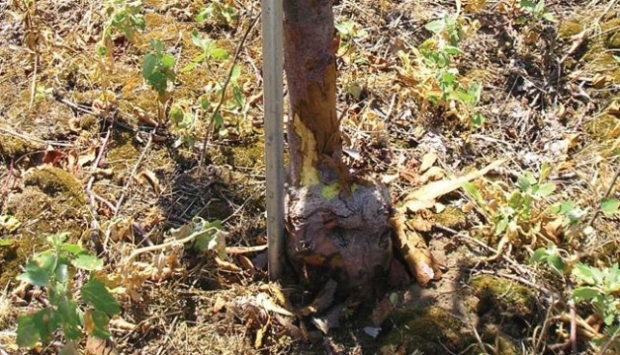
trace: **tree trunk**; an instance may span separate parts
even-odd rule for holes
[[[370,296],[387,273],[392,257],[389,221],[391,207],[389,193],[383,185],[351,176],[341,157],[342,145],[336,108],[336,63],[334,43],[335,36],[334,17],[332,8],[333,0],[284,0],[284,52],[290,104],[290,113],[287,127],[290,158],[289,180],[290,186],[287,202],[287,219],[286,224],[289,235],[286,244],[286,250],[289,260],[301,278],[309,282],[310,287],[322,287],[331,279],[337,282],[340,295],[360,291],[359,295]]]

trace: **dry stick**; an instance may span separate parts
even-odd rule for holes
[[[620,164],[617,168],[613,178],[609,186],[602,199],[600,200],[602,200],[608,197],[611,193],[615,184],[618,179],[620,175]],[[588,226],[592,226],[595,220],[598,216],[600,213],[600,207],[595,213],[590,220],[588,224]]]
[[[149,134],[149,138],[146,145],[143,150],[138,160],[134,166],[130,176],[127,181],[123,187],[121,195],[118,200],[116,206],[115,205],[114,217],[117,217],[121,205],[126,195],[126,193],[133,179],[136,174],[139,167],[146,154],[149,149],[153,139],[153,135],[156,129],[152,129],[154,130]]]
[[[97,220],[97,207],[95,199],[95,195],[92,189],[95,180],[95,176],[93,171],[85,189],[89,198],[89,207],[92,219],[91,224],[91,238],[95,238],[99,229],[99,224]],[[112,127],[113,126],[109,126],[106,135],[103,140],[101,146],[100,150],[93,163],[93,168],[97,169],[108,141],[111,135]],[[93,242],[97,245],[96,241],[94,239]]]
[[[260,17],[261,13],[259,12],[249,25],[241,40],[237,46],[227,78],[223,86],[219,102],[212,114],[210,118],[209,127],[207,131],[203,140],[202,150],[199,165],[201,167],[205,159],[207,145],[211,135],[212,134],[211,129],[213,125],[214,120],[216,116],[219,112],[224,101],[227,87],[230,82],[235,66],[244,44],[249,34],[254,27]]]

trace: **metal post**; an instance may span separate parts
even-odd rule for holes
[[[267,221],[268,253],[269,276],[272,281],[276,280],[282,275],[282,260],[284,241],[284,192],[283,141],[283,19],[282,0],[261,0],[262,14],[263,79],[264,124],[265,136],[266,193]]]

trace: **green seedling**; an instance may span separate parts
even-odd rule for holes
[[[104,284],[91,275],[87,277],[88,281],[79,287],[79,291],[75,289],[73,278],[78,270],[83,270],[88,274],[103,267],[103,261],[90,254],[79,245],[66,243],[68,233],[49,235],[46,239],[51,248],[45,251],[37,253],[31,256],[26,264],[25,271],[16,278],[34,286],[41,287],[47,291],[49,306],[30,314],[22,315],[18,318],[17,341],[18,346],[33,347],[39,342],[49,343],[57,329],[61,330],[67,342],[65,349],[76,349],[85,329],[91,334],[101,338],[107,339],[110,335],[108,328],[109,318],[120,312],[120,306]],[[80,304],[74,295],[79,295]]]
[[[530,14],[534,18],[538,20],[545,20],[550,22],[557,23],[558,21],[553,14],[548,11],[545,6],[545,0],[540,0],[536,2],[529,0],[521,0],[520,5],[524,12]],[[518,22],[524,22],[527,20],[524,18],[520,18]]]
[[[201,49],[201,53],[193,58],[189,64],[182,68],[182,72],[188,72],[193,70],[201,63],[206,61],[208,65],[211,59],[222,60],[229,58],[229,53],[225,49],[218,47],[216,41],[205,35],[203,37],[195,28],[191,33],[191,39],[193,44],[197,47]]]
[[[174,57],[164,52],[164,47],[162,42],[158,40],[152,40],[151,45],[152,51],[146,54],[143,61],[142,73],[149,86],[156,91],[161,99],[167,91],[168,82],[176,80],[174,71],[175,61]]]
[[[223,26],[234,27],[238,20],[238,11],[233,7],[227,4],[222,4],[220,0],[215,0],[210,2],[209,6],[203,7],[195,18],[196,22],[212,21],[215,25],[219,26]]]
[[[98,50],[100,55],[106,55],[110,46],[112,31],[117,30],[124,34],[127,40],[133,43],[137,43],[137,35],[145,30],[146,25],[144,17],[140,12],[142,8],[142,2],[139,0],[132,1],[120,0],[108,0],[104,7],[103,13],[106,20],[103,31],[102,38],[102,44]]]

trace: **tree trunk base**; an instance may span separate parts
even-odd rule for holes
[[[288,201],[287,227],[289,235],[286,245],[286,250],[289,260],[302,280],[306,281],[311,289],[318,290],[331,279],[338,283],[337,298],[356,292],[363,298],[372,297],[386,282],[392,257],[392,244],[390,234],[390,214],[391,210],[389,192],[385,186],[377,183],[368,186],[357,186],[349,196],[333,185],[318,185],[294,188],[289,192]]]

